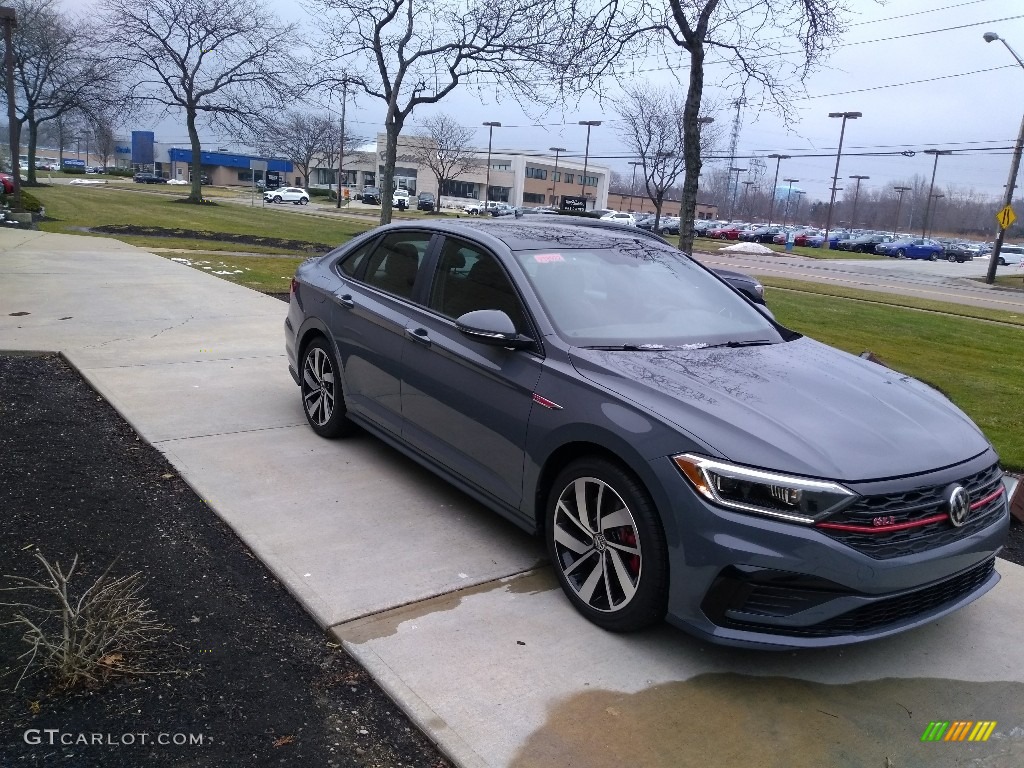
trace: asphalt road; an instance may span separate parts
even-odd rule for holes
[[[986,258],[963,263],[933,262],[918,260],[820,260],[798,256],[709,253],[695,252],[695,256],[708,266],[729,268],[763,277],[785,278],[824,283],[851,288],[876,291],[1016,312],[1024,312],[1024,292],[998,287],[991,287],[970,278],[983,278],[989,265]],[[1022,274],[1016,266],[999,267],[999,274]]]

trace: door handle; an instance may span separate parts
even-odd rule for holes
[[[420,327],[415,329],[407,328],[405,330],[407,336],[418,343],[429,346],[431,343],[428,332],[425,328]]]
[[[339,303],[348,308],[354,308],[355,302],[350,294],[345,294],[337,297]]]

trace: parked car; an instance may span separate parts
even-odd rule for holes
[[[875,249],[878,244],[891,242],[893,239],[891,235],[870,233],[871,234],[864,234],[845,240],[839,241],[837,245],[839,250],[844,250],[853,252],[870,253],[876,253]]]
[[[476,201],[466,205],[464,209],[467,214],[475,215],[479,215],[485,212],[489,212],[495,208],[499,203],[496,201]]]
[[[159,175],[152,173],[141,172],[143,173],[137,173],[133,176],[133,180],[135,183],[156,184],[167,184],[167,179]]]
[[[1005,244],[1001,247],[997,265],[1003,266],[1010,265],[1021,265],[1024,261],[1024,245],[1009,245]]]
[[[6,173],[0,173],[0,185],[4,194],[14,194],[14,188],[13,177]]]
[[[745,227],[738,225],[726,225],[708,230],[707,236],[716,239],[722,239],[737,240],[741,231],[745,231]]]
[[[607,224],[534,219],[406,221],[372,230],[297,268],[285,325],[286,357],[309,426],[321,437],[339,437],[364,428],[544,541],[566,599],[586,618],[607,630],[630,631],[668,620],[711,642],[757,646],[828,646],[869,640],[933,622],[988,592],[999,581],[995,556],[1005,541],[1010,518],[997,455],[978,428],[942,394],[902,373],[818,343],[780,325],[702,265],[641,230]]]
[[[309,193],[304,189],[296,187],[280,187],[276,189],[264,192],[264,199],[268,202],[277,203],[290,202],[297,205],[306,205],[309,201]]]
[[[632,214],[623,212],[613,211],[600,216],[600,220],[604,220],[627,226],[636,226],[636,222]]]
[[[417,197],[417,210],[424,211],[435,211],[435,197],[432,193],[422,192]]]
[[[823,231],[816,229],[811,228],[799,230],[794,233],[794,246],[809,247],[808,240],[810,238],[823,235]]]
[[[770,227],[764,226],[743,231],[738,235],[738,239],[751,242],[766,243],[770,243],[774,242],[774,238],[782,232],[781,226],[774,226]]]
[[[942,257],[952,263],[962,263],[968,261],[972,261],[976,252],[975,248],[963,243],[949,243],[944,245]]]
[[[498,202],[488,209],[488,211],[492,217],[510,216],[515,215],[516,211],[515,207],[503,202]]]
[[[365,186],[360,195],[360,201],[365,204],[374,205],[381,205],[381,194],[379,188],[374,186]]]
[[[399,188],[394,191],[392,198],[392,205],[397,208],[404,210],[408,208],[410,204],[410,195],[409,191],[403,188]]]
[[[936,260],[942,255],[943,249],[937,242],[923,238],[906,238],[876,245],[876,253],[894,258],[923,259]]]
[[[742,293],[754,303],[767,306],[764,296],[764,287],[757,279],[749,275],[731,270],[717,268],[713,268],[713,272]]]
[[[658,226],[658,232],[662,234],[673,235],[678,235],[680,230],[680,218],[676,216],[663,216]]]

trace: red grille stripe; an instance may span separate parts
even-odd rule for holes
[[[989,503],[997,498],[1004,493],[1005,488],[1001,482],[998,488],[987,496],[980,500],[970,505],[970,510],[973,511]]]
[[[822,522],[815,526],[819,528],[861,533],[886,533],[915,528],[950,519],[947,514],[939,514],[917,520],[898,524],[879,526],[865,526]]]

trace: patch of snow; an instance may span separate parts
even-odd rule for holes
[[[189,259],[185,258],[173,257],[169,259],[172,260],[171,261],[187,265],[191,265],[193,263]]]
[[[720,249],[720,252],[749,253],[750,254],[770,254],[775,252],[766,246],[758,243],[751,243],[745,242],[729,246]]]

